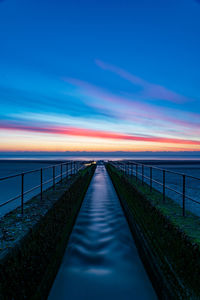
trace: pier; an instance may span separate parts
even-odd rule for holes
[[[67,246],[62,263],[49,295],[48,300],[65,299],[83,299],[87,300],[92,299],[122,299],[126,300],[131,299],[157,299],[155,293],[141,261],[117,195],[104,165],[98,165],[85,197]]]
[[[21,192],[16,195],[8,190],[8,199],[1,198],[0,208],[9,211],[1,217],[0,230],[0,275],[2,279],[0,283],[0,298],[8,300],[17,299],[43,299],[54,300],[75,299],[88,300],[117,299],[121,300],[138,299],[190,299],[200,296],[198,277],[200,270],[200,241],[197,229],[199,228],[199,214],[194,214],[185,200],[193,201],[198,205],[197,198],[192,198],[188,194],[188,181],[192,180],[199,182],[199,178],[137,162],[126,160],[114,162],[92,161],[68,161],[38,169],[12,175],[0,178],[1,183],[17,179]],[[184,179],[180,181],[181,193],[169,185],[169,174],[172,176]],[[170,198],[168,191],[180,194],[181,202],[176,198]],[[30,174],[35,176],[30,182],[26,181]],[[32,191],[36,194],[30,199]]]

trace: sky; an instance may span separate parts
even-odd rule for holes
[[[54,0],[0,0],[0,151],[143,151],[200,151],[200,1],[194,0],[122,0],[98,1],[92,0],[74,1]]]

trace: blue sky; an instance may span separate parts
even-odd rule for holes
[[[128,1],[99,1],[5,0],[0,2],[0,100],[1,108],[0,115],[1,121],[0,126],[1,150],[72,150],[136,150],[200,150],[200,78],[199,74],[200,66],[200,5],[198,1],[186,0],[150,1],[146,0]]]

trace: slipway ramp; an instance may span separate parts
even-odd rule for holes
[[[127,222],[122,209],[117,195],[104,165],[98,165],[86,194],[80,211],[69,240],[63,260],[49,295],[48,300],[74,300],[78,299],[82,300],[115,299],[125,300],[139,299],[146,300],[157,299],[157,297],[139,256]]]

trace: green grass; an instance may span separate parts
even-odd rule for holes
[[[159,209],[164,216],[168,217],[174,226],[177,227],[187,235],[191,239],[193,243],[200,245],[200,217],[194,214],[187,210],[184,217],[183,215],[183,211],[181,206],[169,197],[166,197],[164,203],[162,193],[161,193],[153,188],[150,192],[150,186],[144,182],[144,183],[139,179],[136,180],[135,176],[127,176],[128,181],[139,191],[157,208]]]

